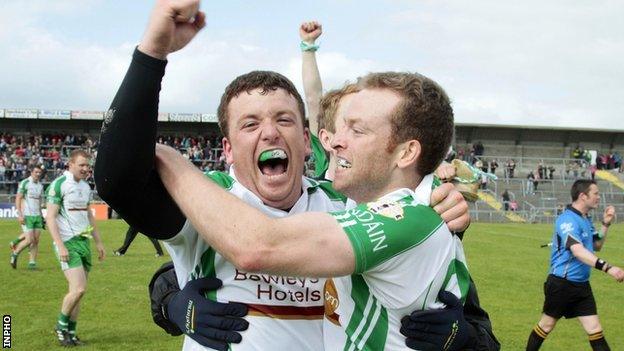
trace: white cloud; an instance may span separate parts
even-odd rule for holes
[[[520,124],[617,129],[624,130],[624,106],[618,102],[624,94],[624,66],[620,62],[624,54],[624,28],[619,17],[624,10],[624,4],[618,1],[585,2],[580,0],[541,2],[534,0],[518,3],[492,1],[466,2],[450,1],[391,1],[373,4],[381,9],[371,18],[360,18],[354,9],[348,33],[330,32],[333,21],[343,21],[340,17],[329,17],[324,24],[328,30],[323,49],[317,53],[324,89],[329,90],[370,71],[389,70],[408,70],[421,72],[440,82],[452,97],[458,122]],[[6,69],[0,93],[0,107],[27,107],[83,109],[106,109],[123,77],[139,32],[117,41],[88,41],[88,37],[49,29],[57,16],[76,15],[98,10],[101,0],[81,1],[79,7],[74,0],[49,1],[34,0],[30,1],[4,1],[0,3],[0,66]],[[214,112],[225,86],[236,76],[254,69],[276,70],[285,74],[301,89],[301,65],[299,53],[295,49],[279,50],[274,48],[292,48],[292,43],[284,44],[262,38],[253,24],[241,23],[234,33],[213,31],[200,34],[186,49],[171,55],[161,95],[161,111]],[[329,49],[341,42],[345,49]],[[354,50],[350,43],[360,43]],[[103,23],[112,19],[98,18]]]
[[[528,2],[515,3],[492,1],[469,2],[449,1],[435,2],[403,2],[409,9],[382,17],[371,28],[390,27],[383,31],[370,35],[385,36],[391,31],[396,34],[390,39],[397,44],[397,55],[401,55],[401,48],[417,56],[418,69],[440,81],[455,101],[458,121],[473,122],[540,125],[554,123],[562,127],[580,127],[624,129],[624,108],[617,102],[624,93],[624,69],[620,61],[624,54],[624,32],[619,14],[624,10],[624,3],[613,1],[601,1],[597,4],[578,1]]]
[[[95,109],[107,109],[106,101],[111,99],[128,63],[127,58],[134,45],[126,44],[111,48],[94,44],[86,46],[68,41],[61,37],[55,36],[43,29],[38,23],[45,16],[51,16],[59,12],[75,10],[75,4],[68,1],[46,2],[36,1],[25,3],[5,3],[0,9],[5,26],[0,37],[0,45],[5,49],[0,58],[0,66],[9,68],[9,74],[4,77],[0,104],[4,107],[21,107]],[[107,100],[101,99],[104,95],[109,96]],[[90,2],[84,2],[83,6],[88,6]]]

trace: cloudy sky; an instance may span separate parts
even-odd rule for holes
[[[207,13],[207,26],[187,48],[170,56],[159,109],[164,112],[215,112],[223,88],[236,76],[254,69],[275,70],[285,74],[301,88],[301,76],[298,25],[305,20],[315,19],[322,22],[324,31],[317,56],[325,90],[337,87],[346,81],[371,71],[388,70],[418,71],[438,81],[452,97],[458,123],[496,124],[624,130],[624,20],[624,2],[566,0],[509,2],[505,1],[444,1],[322,0],[305,2],[266,0],[262,1],[204,1],[201,8]],[[107,109],[129,63],[132,51],[141,38],[153,1],[139,0],[1,0],[0,5],[0,108]]]

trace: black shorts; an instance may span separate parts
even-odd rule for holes
[[[543,313],[551,317],[558,319],[562,317],[571,318],[582,316],[597,315],[597,310],[595,300],[589,282],[573,282],[550,274],[544,284],[545,303],[544,301]]]

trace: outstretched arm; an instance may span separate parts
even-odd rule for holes
[[[185,46],[204,25],[204,14],[198,10],[199,0],[184,0],[176,1],[158,0],[154,8],[145,35],[133,56],[133,60],[105,118],[102,128],[95,171],[95,178],[98,194],[130,224],[146,235],[160,239],[166,239],[175,235],[182,227],[185,219],[164,188],[154,169],[154,148],[156,136],[158,104],[161,81],[164,75],[167,55]]]
[[[619,282],[624,282],[624,271],[619,267],[610,265],[610,264],[600,259],[594,254],[590,251],[585,248],[581,243],[573,243],[569,248],[573,255],[580,261],[585,264],[598,269],[610,275]]]
[[[223,190],[207,178],[186,159],[173,149],[162,145],[156,145],[157,168],[163,183],[186,217],[192,222],[194,227],[207,243],[238,268],[248,271],[257,271],[296,276],[341,276],[355,272],[355,257],[350,241],[336,220],[329,213],[311,212],[278,219],[271,218]]]
[[[313,135],[318,136],[318,115],[320,108],[320,100],[322,96],[322,83],[316,60],[315,47],[315,41],[322,33],[322,28],[321,24],[315,21],[302,23],[299,29],[299,33],[302,43],[302,77],[310,130]]]

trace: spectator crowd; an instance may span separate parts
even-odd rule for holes
[[[17,190],[17,183],[29,175],[29,170],[36,165],[41,165],[45,171],[41,181],[46,185],[58,176],[65,170],[67,160],[71,151],[78,148],[83,149],[93,156],[92,161],[97,157],[98,136],[86,134],[58,133],[24,134],[18,134],[0,133],[0,192],[14,194]],[[218,170],[224,171],[228,169],[222,152],[221,137],[217,135],[182,135],[160,135],[157,139],[158,143],[169,145],[180,152],[203,171]],[[86,180],[92,185],[92,175]]]

